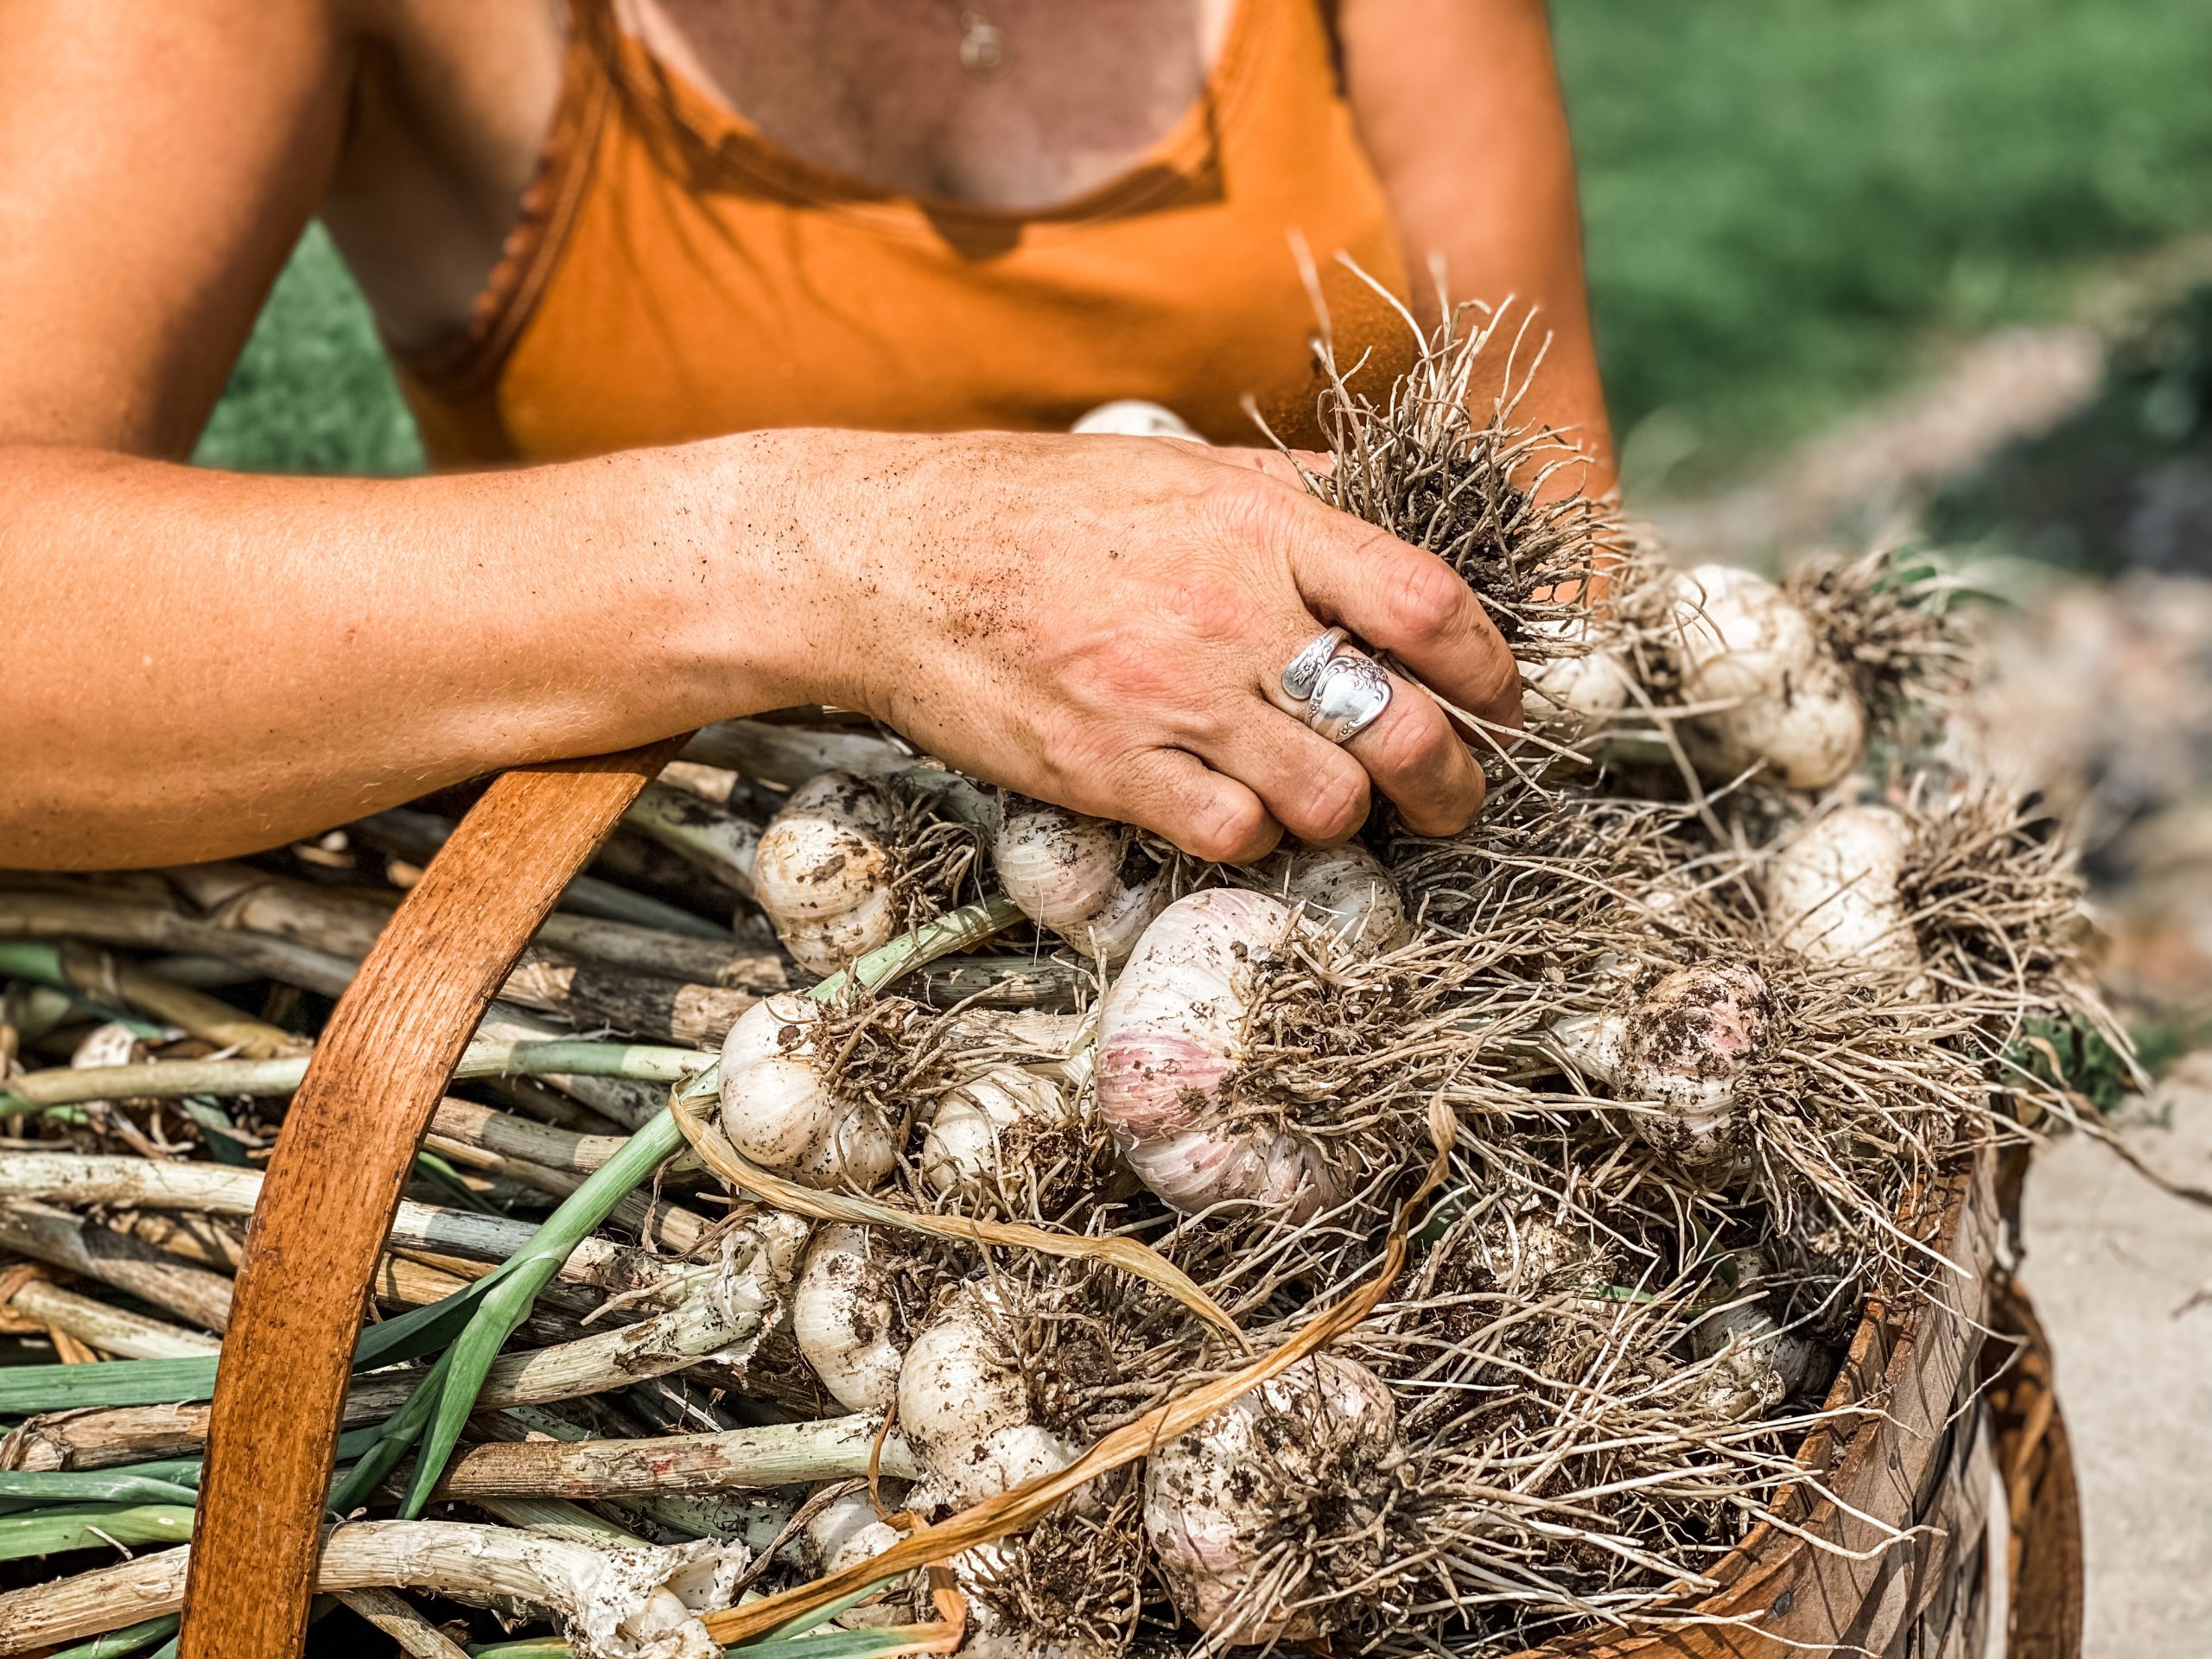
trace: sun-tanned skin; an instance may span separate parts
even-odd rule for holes
[[[1514,664],[1478,606],[1442,564],[1308,500],[1274,458],[1154,441],[783,430],[505,472],[392,481],[232,477],[181,466],[301,226],[323,212],[391,335],[432,340],[464,317],[514,214],[557,93],[563,21],[549,0],[12,0],[0,10],[0,638],[9,786],[0,798],[0,866],[113,867],[209,858],[283,841],[507,764],[611,750],[715,719],[811,701],[868,709],[970,772],[1085,810],[1145,823],[1206,858],[1256,857],[1285,830],[1319,841],[1349,834],[1376,786],[1421,830],[1454,830],[1480,804],[1480,775],[1432,702],[1411,694],[1342,752],[1266,702],[1262,687],[1322,623],[1341,623],[1400,656],[1444,696],[1500,721],[1518,717]],[[959,73],[939,0],[640,0],[634,20],[659,53],[797,149],[886,184],[1016,207],[1051,202],[1111,174],[1173,121],[1202,81],[1229,0],[1001,0],[988,10],[1022,53],[1025,73],[982,87]],[[1348,89],[1414,270],[1440,255],[1456,290],[1539,304],[1555,338],[1530,411],[1583,433],[1607,485],[1605,420],[1586,318],[1570,154],[1540,0],[1345,0],[1340,19]]]

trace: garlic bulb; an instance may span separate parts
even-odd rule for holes
[[[973,1198],[999,1188],[1008,1172],[1009,1162],[1021,1156],[1035,1135],[1074,1126],[1077,1116],[1062,1083],[1045,1069],[998,1066],[952,1089],[938,1104],[926,1130],[919,1160],[922,1176],[940,1194]]]
[[[1900,892],[1912,834],[1904,815],[1890,807],[1870,804],[1838,809],[1807,825],[1769,861],[1763,886],[1770,920],[1782,943],[1816,963],[1916,971],[1921,964],[1920,952]]]
[[[1719,1362],[1711,1369],[1714,1385],[1706,1392],[1708,1402],[1725,1401],[1748,1418],[1809,1387],[1818,1376],[1823,1355],[1816,1344],[1797,1332],[1784,1330],[1757,1300],[1737,1303],[1708,1314],[1690,1328],[1690,1344],[1698,1358]]]
[[[929,1497],[960,1510],[1067,1465],[1080,1450],[1034,1421],[1025,1382],[999,1333],[1004,1307],[990,1288],[973,1282],[963,1286],[911,1343],[897,1384],[898,1419],[902,1433],[930,1467]]]
[[[1160,404],[1140,399],[1115,400],[1092,408],[1077,420],[1070,429],[1076,434],[1170,437],[1200,442],[1205,442],[1179,416]]]
[[[868,1229],[846,1224],[825,1224],[810,1244],[791,1304],[795,1344],[834,1399],[851,1412],[885,1412],[895,1399],[902,1354],[893,1338],[894,1307],[886,1273],[871,1250]]]
[[[1866,738],[1866,714],[1846,670],[1816,632],[1809,617],[1777,587],[1750,570],[1708,564],[1675,576],[1674,588],[1675,646],[1681,667],[1681,696],[1687,705],[1726,704],[1688,720],[1684,732],[1700,771],[1725,779],[1764,761],[1780,781],[1796,789],[1822,789],[1845,778],[1857,760]]]
[[[1212,889],[1186,896],[1168,907],[1152,925],[1100,1005],[1096,1098],[1132,1172],[1155,1194],[1179,1211],[1198,1211],[1226,1199],[1254,1200],[1307,1216],[1341,1199],[1340,1185],[1312,1143],[1262,1128],[1231,1131],[1224,1123],[1256,963],[1291,932],[1294,913],[1272,897],[1241,889]]]
[[[1324,1353],[1300,1363],[1234,1401],[1189,1433],[1160,1448],[1147,1461],[1143,1521],[1177,1610],[1219,1645],[1311,1640],[1325,1633],[1317,1611],[1253,1603],[1263,1567],[1282,1541],[1308,1533],[1318,1524],[1355,1529],[1378,1517],[1401,1457],[1394,1402],[1382,1379],[1356,1362]]]
[[[1355,951],[1380,953],[1405,944],[1414,931],[1395,881],[1381,861],[1363,847],[1350,843],[1338,848],[1297,848],[1281,850],[1251,868],[1249,875],[1261,887],[1303,907],[1306,917],[1323,931]]]
[[[1524,724],[1570,745],[1608,725],[1628,707],[1633,696],[1635,672],[1619,651],[1594,645],[1581,654],[1551,657],[1520,662]],[[1529,634],[1580,643],[1589,640],[1592,620],[1587,616],[1543,619],[1526,625]]]
[[[1132,834],[1128,827],[1011,795],[1006,798],[993,849],[994,864],[1007,895],[1031,919],[1112,969],[1124,960],[1150,923],[1167,901],[1166,873],[1163,868],[1139,884],[1125,882],[1122,871]]]
[[[753,861],[753,883],[757,899],[791,956],[811,972],[828,976],[891,940],[899,926],[891,832],[898,819],[892,798],[879,783],[849,773],[828,772],[798,788],[762,832]]]
[[[1554,1023],[1551,1035],[1560,1052],[1584,1074],[1611,1087],[1616,1098],[1652,1103],[1662,1108],[1662,1116],[1637,1119],[1640,1135],[1689,1166],[1701,1166],[1732,1153],[1730,1130],[1738,1077],[1757,1051],[1770,1014],[1770,998],[1762,976],[1745,966],[1701,964],[1670,972],[1625,1013],[1578,1017]]]
[[[755,1163],[818,1187],[873,1186],[890,1172],[898,1152],[892,1129],[873,1104],[841,1097],[824,1072],[830,1058],[817,1047],[812,1029],[828,1016],[824,1007],[802,994],[778,993],[746,1010],[728,1032],[721,1049],[721,1126],[735,1148]]]
[[[825,1577],[883,1554],[900,1541],[901,1534],[879,1516],[868,1490],[863,1487],[833,1498],[801,1528],[800,1553],[811,1578]],[[909,1616],[900,1604],[896,1586],[880,1599],[842,1614],[836,1622],[848,1627],[866,1628],[899,1624]]]

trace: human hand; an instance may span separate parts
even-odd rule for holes
[[[896,458],[867,467],[874,502],[863,556],[846,542],[829,580],[848,619],[823,696],[869,711],[963,771],[1084,812],[1144,825],[1203,859],[1247,862],[1270,851],[1285,829],[1313,843],[1339,842],[1358,828],[1377,786],[1418,833],[1456,834],[1484,798],[1482,772],[1434,700],[1401,679],[1382,717],[1340,748],[1310,730],[1279,684],[1283,666],[1326,626],[1341,626],[1370,647],[1390,652],[1444,699],[1501,727],[1520,722],[1519,680],[1513,658],[1471,590],[1442,561],[1312,499],[1281,456],[1150,438],[969,435],[883,439]]]

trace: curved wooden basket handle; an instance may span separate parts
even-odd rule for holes
[[[301,1652],[350,1359],[372,1274],[419,1140],[480,1016],[544,914],[683,740],[678,737],[613,756],[507,772],[492,784],[399,907],[335,1009],[287,1114],[247,1236],[213,1399],[207,1459],[189,1564],[180,1659],[283,1659]]]

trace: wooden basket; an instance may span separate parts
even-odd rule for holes
[[[470,812],[398,910],[334,1014],[283,1124],[246,1242],[215,1389],[181,1642],[181,1659],[283,1659],[301,1650],[348,1363],[372,1273],[420,1137],[480,1015],[539,922],[681,738],[616,756],[505,773]],[[1964,1270],[1943,1298],[1902,1310],[1872,1307],[1856,1335],[1830,1404],[1860,1409],[1808,1442],[1803,1456],[1831,1497],[1797,1493],[1718,1569],[1724,1586],[1700,1611],[1734,1624],[1691,1625],[1662,1634],[1579,1633],[1548,1643],[1525,1659],[1614,1659],[1631,1655],[1783,1659],[1837,1650],[1897,1659],[1980,1659],[1985,1613],[1984,1521],[1992,1467],[2004,1474],[2012,1525],[2010,1651],[2014,1659],[2077,1659],[2081,1629],[2080,1534],[2070,1457],[2049,1382],[2048,1355],[2024,1300],[1993,1273],[1997,1207],[1986,1158],[1958,1168],[1943,1188],[1937,1246]],[[2017,1333],[2020,1342],[1982,1341],[1985,1331]]]

